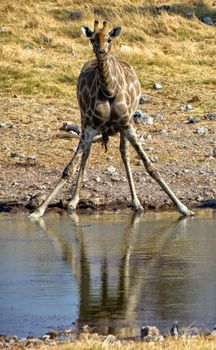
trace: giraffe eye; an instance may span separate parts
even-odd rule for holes
[[[109,44],[111,42],[111,38],[110,37],[107,41]]]

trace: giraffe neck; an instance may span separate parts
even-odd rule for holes
[[[102,59],[98,58],[97,57],[99,76],[99,80],[100,86],[103,92],[106,96],[110,98],[115,96],[116,92],[117,84],[117,71],[112,58],[110,55],[109,55]]]

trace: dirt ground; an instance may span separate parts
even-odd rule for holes
[[[76,104],[66,100],[24,98],[24,96],[1,96],[0,133],[1,140],[0,149],[0,211],[7,211],[24,210],[30,198],[36,194],[46,194],[51,190],[63,171],[64,167],[70,159],[78,141],[77,139],[61,137],[64,132],[58,130],[65,121],[79,125],[79,112]],[[191,208],[206,205],[215,206],[216,190],[216,159],[213,155],[213,150],[216,146],[215,133],[215,120],[209,120],[200,115],[196,115],[196,107],[191,111],[181,111],[178,99],[171,101],[158,92],[146,95],[150,103],[138,106],[153,117],[153,125],[134,124],[137,130],[138,136],[144,135],[143,148],[151,158],[164,179],[180,199]],[[94,144],[88,161],[78,207],[85,210],[106,209],[113,210],[126,208],[130,206],[130,193],[123,165],[119,153],[119,135],[110,138],[107,153],[98,142]],[[146,209],[164,209],[173,208],[171,201],[150,176],[146,172],[143,166],[132,150],[131,155],[131,163],[137,192],[141,202]],[[75,181],[75,177],[59,195],[53,206],[58,207],[62,206],[60,199],[70,199]],[[187,123],[188,117],[192,115],[198,119],[198,123]],[[204,135],[197,133],[197,128],[204,128]]]

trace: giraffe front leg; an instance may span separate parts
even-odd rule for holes
[[[189,209],[179,200],[166,183],[162,178],[159,172],[153,166],[150,160],[147,155],[143,150],[140,143],[138,142],[135,131],[134,130],[131,126],[129,126],[122,131],[131,144],[143,162],[144,165],[146,169],[150,176],[156,180],[160,186],[166,193],[168,195],[175,205],[178,211],[184,216],[191,216],[195,214]]]
[[[80,166],[78,175],[76,185],[73,196],[69,203],[68,204],[68,211],[70,212],[74,212],[72,211],[76,210],[78,202],[79,202],[80,189],[83,179],[86,162],[89,155],[90,149],[91,144],[88,149],[83,153]]]
[[[120,139],[120,150],[122,159],[125,167],[129,185],[131,194],[132,201],[132,205],[135,211],[139,213],[142,213],[144,210],[137,196],[133,179],[130,165],[129,160],[129,158],[126,141],[127,143],[127,141],[124,135],[121,132]]]
[[[55,187],[50,193],[45,200],[34,212],[29,215],[30,218],[35,218],[43,216],[44,213],[49,204],[55,197],[62,188],[67,180],[74,174],[77,168],[78,163],[80,160],[82,154],[87,151],[93,139],[96,134],[96,130],[95,130],[91,128],[87,128],[83,134],[80,140],[76,150],[71,160],[65,168],[59,181]]]
[[[73,175],[76,170],[78,161],[80,157],[81,148],[80,147],[80,141],[78,145],[78,146],[70,162],[66,167],[64,170],[60,179],[54,188],[49,194],[42,204],[33,212],[29,215],[29,218],[38,218],[43,216],[46,209],[50,203],[56,196],[62,188],[68,179],[70,175]]]

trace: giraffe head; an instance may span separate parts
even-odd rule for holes
[[[109,31],[107,27],[107,23],[105,20],[103,23],[103,27],[99,29],[99,22],[95,20],[94,25],[94,31],[90,30],[88,27],[84,26],[81,28],[83,33],[86,37],[90,38],[93,48],[93,50],[97,57],[102,57],[108,54],[111,48],[111,43],[112,39],[116,37],[120,34],[121,30],[121,27],[116,27]]]

